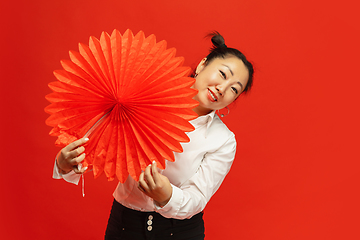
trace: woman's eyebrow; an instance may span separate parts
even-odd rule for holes
[[[241,89],[243,89],[243,84],[242,83],[238,81],[237,83],[240,85]]]
[[[228,68],[232,76],[234,76],[234,75],[230,67],[224,64],[221,64],[224,66]]]

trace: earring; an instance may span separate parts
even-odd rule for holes
[[[226,114],[220,114],[220,110],[217,110],[219,115],[221,116],[219,117],[225,117],[230,113],[230,109],[226,106],[227,112]]]
[[[198,75],[196,72],[194,75],[194,77],[195,79]]]

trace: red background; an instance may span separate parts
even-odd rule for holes
[[[107,183],[105,178],[94,180],[91,174],[86,175],[86,197],[82,199],[80,187],[51,178],[55,154],[59,150],[54,145],[55,138],[49,136],[50,127],[44,124],[48,116],[43,110],[48,103],[43,96],[51,92],[47,84],[55,79],[51,71],[60,68],[60,59],[68,59],[68,50],[77,50],[77,42],[87,43],[90,35],[99,37],[102,31],[110,32],[115,28],[123,32],[128,28],[135,33],[142,29],[147,36],[154,33],[158,40],[166,40],[169,47],[177,47],[177,56],[184,56],[186,65],[194,67],[207,53],[210,43],[202,38],[211,30],[217,30],[225,37],[227,45],[241,49],[255,65],[256,74],[253,91],[249,95],[241,97],[224,120],[237,137],[238,149],[235,162],[223,185],[205,209],[206,239],[360,239],[359,224],[359,133],[360,76],[359,71],[359,18],[357,0],[334,1],[242,0],[203,1],[189,0],[176,1],[54,0],[14,1],[0,3],[1,36],[0,64],[1,92],[1,128],[0,229],[1,239],[102,239],[110,209],[115,182]]]

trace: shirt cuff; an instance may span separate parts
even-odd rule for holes
[[[56,158],[55,160],[53,172],[53,178],[56,179],[63,179],[67,182],[72,183],[78,185],[81,175],[82,174],[76,174],[73,170],[68,173],[64,174],[62,174],[60,173],[58,168],[56,164]]]
[[[172,195],[170,199],[166,205],[162,207],[161,207],[154,203],[156,213],[157,212],[167,218],[175,218],[178,213],[180,209],[180,207],[183,201],[183,191],[179,188],[171,184],[172,188]]]

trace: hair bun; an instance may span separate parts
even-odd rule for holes
[[[228,47],[226,46],[224,38],[218,33],[220,32],[215,31],[213,32],[209,34],[208,33],[208,37],[211,37],[211,40],[214,48],[224,48]]]

